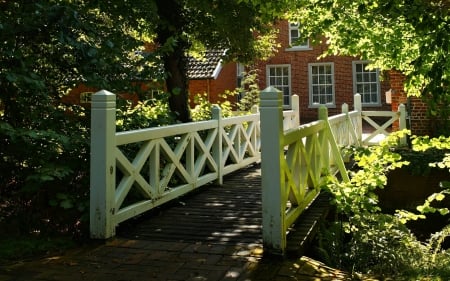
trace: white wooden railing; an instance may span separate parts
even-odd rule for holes
[[[329,117],[326,107],[320,107],[318,120],[289,130],[283,130],[282,103],[282,93],[274,88],[268,88],[261,93],[261,159],[263,226],[263,240],[265,252],[278,255],[284,255],[286,248],[286,240],[288,229],[297,219],[303,211],[318,195],[324,176],[333,175],[338,172],[342,180],[349,181],[340,148],[352,145],[360,146],[365,144],[370,137],[363,139],[362,124],[363,113],[361,109],[360,95],[355,95],[355,110],[349,112],[347,104],[343,106],[343,113]],[[393,122],[399,118],[404,120],[404,111],[400,110],[399,113],[390,113],[378,114],[374,116],[393,116],[388,122]],[[378,128],[387,128],[386,123],[381,126],[375,123]],[[405,122],[400,122],[402,127]]]
[[[122,222],[187,193],[201,186],[215,181],[222,185],[223,176],[248,165],[260,161],[260,120],[259,113],[222,119],[220,108],[216,106],[212,110],[213,120],[122,132],[116,132],[115,127],[116,114],[115,95],[106,91],[101,91],[93,95],[92,102],[91,164],[90,231],[92,238],[108,238],[114,236],[116,226]],[[286,128],[299,126],[298,109],[285,111]]]
[[[300,125],[298,106],[288,111],[283,111],[281,105],[281,95],[275,88],[268,88],[261,93],[261,112],[243,116],[222,118],[219,106],[212,109],[212,120],[116,133],[116,95],[103,90],[92,96],[91,145],[90,233],[92,238],[105,239],[114,236],[118,224],[211,182],[223,183],[223,176],[255,162],[262,161],[263,215],[263,239],[268,251],[284,252],[286,229],[319,192],[319,183],[324,171],[333,167],[345,175],[338,147],[356,143],[364,144],[361,126],[364,112],[357,110],[350,112],[344,106],[342,114],[328,118],[322,108],[319,120],[305,125]],[[292,105],[299,105],[298,96],[293,96]]]

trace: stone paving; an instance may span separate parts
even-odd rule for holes
[[[273,280],[277,281],[294,280],[349,280],[349,276],[342,272],[328,267],[319,262],[304,256],[299,258],[289,259],[263,258],[263,251],[260,245],[250,245],[246,247],[237,247],[209,244],[181,242],[158,242],[115,238],[101,245],[70,251],[60,256],[50,256],[36,260],[20,262],[2,267],[0,271],[0,281],[18,280],[56,280],[73,281],[77,280],[116,281],[152,280],[191,281],[209,280],[213,281],[240,280]]]
[[[0,281],[40,280],[45,281],[53,280],[68,281],[75,280],[110,281],[158,280],[175,281],[200,281],[204,280],[217,281],[234,280],[238,281],[251,280],[262,281],[309,280],[351,280],[350,276],[305,256],[271,257],[263,254],[261,226],[260,185],[260,171],[258,166],[253,166],[227,178],[224,186],[213,186],[189,196],[134,221],[121,225],[115,238],[101,242],[97,241],[88,246],[68,251],[61,255],[57,255],[0,266]]]

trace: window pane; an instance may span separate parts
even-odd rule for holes
[[[333,79],[332,64],[321,64],[319,65],[315,65],[311,66],[310,71],[311,71],[310,75],[311,87],[311,99],[313,104],[318,104],[316,103],[325,104],[334,104],[334,88]]]
[[[367,103],[378,104],[379,102],[379,92],[378,73],[377,69],[371,70],[366,69],[367,63],[355,63],[355,70],[356,72],[354,77],[356,81],[354,81],[355,85],[355,89],[356,93],[362,94],[362,99],[363,103]]]
[[[298,40],[299,36],[299,34],[298,30],[291,30],[290,34],[291,38],[291,43],[293,43]]]
[[[319,84],[323,84],[327,81],[325,79],[326,77],[322,75],[320,76],[319,77]]]
[[[362,72],[363,71],[362,66],[364,65],[360,64],[356,64],[356,72]]]
[[[283,92],[283,101],[285,105],[289,105],[290,103],[290,85],[289,81],[290,77],[289,68],[288,66],[271,66],[268,71],[269,75],[268,79],[266,80],[269,82],[268,86],[272,86]]]

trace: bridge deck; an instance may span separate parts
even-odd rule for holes
[[[259,164],[255,164],[232,174],[226,177],[222,186],[212,184],[141,217],[119,227],[118,236],[122,238],[150,241],[163,241],[204,243],[218,245],[250,245],[257,248],[262,249],[262,217],[261,194],[261,172]],[[288,244],[287,253],[291,255],[303,255],[316,232],[319,220],[327,213],[329,205],[325,198],[321,195],[299,219],[296,225],[291,228],[288,237]]]
[[[151,212],[147,215],[141,217],[136,220],[119,227],[118,236],[134,239],[147,240],[189,242],[202,242],[226,245],[231,244],[247,244],[251,243],[262,244],[261,226],[262,222],[261,209],[261,178],[259,165],[254,165],[238,171],[226,177],[222,186],[212,184],[202,188]]]

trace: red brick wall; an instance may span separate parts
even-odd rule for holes
[[[433,135],[433,128],[430,120],[427,114],[427,105],[420,98],[414,97],[410,97],[410,108],[411,130],[412,134],[417,135]]]
[[[98,89],[91,87],[89,87],[83,84],[79,84],[81,85],[78,85],[69,92],[69,94],[62,97],[61,102],[65,104],[71,104],[80,105],[80,94],[84,92],[94,92],[94,93],[99,90]]]
[[[237,68],[236,63],[228,63],[224,64],[217,78],[218,79],[189,80],[190,105],[192,107],[196,106],[193,102],[195,95],[199,93],[208,93],[208,100],[213,104],[219,102],[219,95],[224,93],[226,90],[232,91],[236,89],[237,85]],[[231,96],[227,98],[231,102],[235,103],[237,99],[235,96]],[[220,99],[220,102],[223,102],[223,99]]]
[[[390,83],[392,90],[392,102],[391,106],[393,111],[397,111],[399,105],[404,104],[407,108],[410,120],[408,127],[413,135],[429,135],[433,134],[430,120],[427,115],[427,106],[420,98],[414,97],[408,97],[404,91],[404,75],[397,71],[393,70],[389,72]],[[398,129],[398,122],[396,122],[393,127],[393,129]]]
[[[358,58],[342,56],[331,56],[320,60],[316,59],[323,53],[326,48],[326,44],[324,43],[318,46],[312,46],[311,50],[304,50],[296,51],[286,50],[289,45],[289,28],[287,22],[282,22],[278,25],[279,31],[279,41],[281,45],[276,55],[268,60],[263,62],[258,62],[255,66],[259,71],[260,88],[263,89],[268,86],[266,79],[266,65],[287,64],[291,65],[291,93],[299,95],[299,99],[302,123],[317,119],[317,108],[309,108],[308,63],[314,63],[327,62],[334,63],[335,95],[335,108],[329,108],[329,115],[339,114],[343,103],[347,103],[353,109],[353,100],[354,96],[353,87],[352,61],[360,60]],[[385,103],[384,93],[390,88],[388,83],[381,81],[381,97],[382,107],[370,107],[370,110],[390,110],[390,106]]]
[[[93,87],[87,86],[83,84],[80,84],[75,87],[66,95],[61,98],[61,102],[65,104],[70,104],[81,105],[86,107],[90,107],[90,103],[81,103],[80,98],[81,94],[85,92],[90,92],[94,93],[100,90]],[[137,94],[133,93],[115,93],[121,98],[129,100],[133,102],[133,104],[137,104],[139,98]],[[148,85],[144,82],[133,82],[132,84],[140,87],[140,91],[144,91],[148,90]]]
[[[194,95],[198,93],[209,93],[209,101],[212,103],[217,103],[218,99],[218,95],[223,93],[227,90],[234,91],[237,86],[237,69],[236,63],[228,63],[223,66],[217,79],[189,80],[190,106],[194,108]],[[96,92],[98,89],[81,84],[70,91],[70,93],[62,98],[62,102],[68,104],[80,104],[80,94],[84,92]],[[119,94],[124,98],[130,99],[136,102],[137,100],[137,96],[132,94]],[[227,99],[231,102],[236,102],[236,97],[232,96]],[[141,87],[144,91],[148,88],[146,84],[142,83]],[[86,106],[90,104],[82,104]]]

